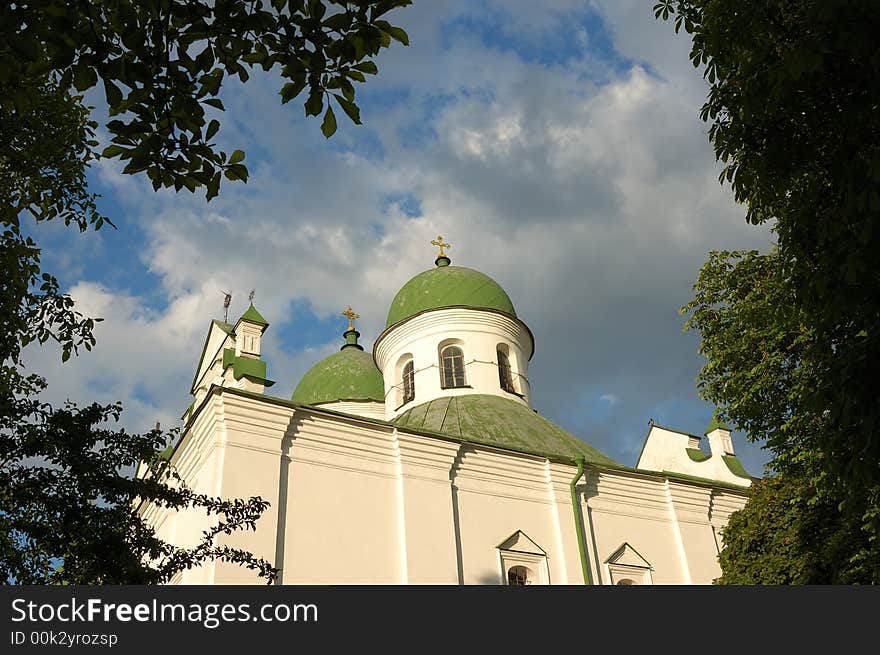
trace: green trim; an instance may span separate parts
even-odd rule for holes
[[[398,427],[393,423],[380,419],[341,412],[324,407],[305,404],[277,397],[235,388],[213,386],[202,402],[190,417],[190,424],[206,405],[213,394],[228,393],[249,398],[278,406],[309,411],[319,414],[332,416],[391,429]],[[630,467],[614,463],[598,464],[586,462],[585,468],[598,471],[604,470],[631,474],[646,478],[659,477],[682,482],[698,484],[700,486],[717,487],[741,493],[749,493],[746,488],[730,483],[665,471],[655,471]],[[572,458],[556,454],[508,447],[504,448],[478,439],[463,439],[429,430],[407,426],[403,429],[408,433],[435,438],[454,443],[467,443],[509,452],[534,456],[546,459],[551,462],[572,465]],[[177,448],[183,441],[183,436],[176,445]],[[183,432],[190,426],[186,425]]]
[[[692,461],[697,462],[702,462],[710,459],[711,455],[705,454],[701,449],[697,448],[686,448],[686,452]]]
[[[732,455],[722,455],[722,459],[727,466],[731,473],[738,477],[749,479],[753,478],[746,470],[738,458]]]
[[[227,348],[223,350],[222,367],[224,371],[231,365],[233,368],[233,375],[236,380],[246,377],[253,381],[268,383],[266,376],[266,362],[263,360],[235,355],[235,349],[231,348]],[[272,383],[265,386],[271,386]]]
[[[576,488],[576,484],[584,474],[585,460],[583,456],[578,456],[573,460],[577,467],[577,471],[575,476],[570,483],[570,488],[573,512],[578,543],[579,553],[583,576],[584,581],[584,585],[592,585],[592,581],[586,549],[585,536],[585,528],[583,523],[579,500]]]
[[[238,320],[240,321],[248,321],[263,326],[264,330],[269,324],[266,320],[256,309],[251,303],[249,307]]]

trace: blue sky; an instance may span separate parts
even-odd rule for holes
[[[210,204],[200,195],[153,192],[145,180],[121,175],[118,162],[103,162],[91,171],[90,182],[117,228],[78,235],[60,226],[39,226],[46,268],[55,272],[86,314],[105,317],[97,332],[98,347],[63,366],[53,348],[28,350],[30,364],[49,378],[52,399],[123,401],[128,429],[178,425],[209,320],[222,316],[222,289],[233,292],[232,319],[246,308],[248,289],[256,288],[256,305],[272,324],[263,343],[274,395],[288,397],[306,369],[338,348],[346,322],[339,312],[350,304],[363,316],[358,325],[367,348],[381,330],[392,296],[409,278],[433,264],[432,238],[441,233],[451,242],[453,262],[483,271],[501,283],[537,339],[529,374],[537,410],[624,464],[634,465],[651,418],[663,425],[701,434],[713,409],[698,399],[694,381],[701,365],[697,335],[683,332],[678,308],[688,301],[697,272],[710,249],[764,248],[771,242],[767,230],[747,226],[728,189],[717,184],[718,168],[698,115],[707,87],[688,61],[689,42],[652,18],[652,0],[592,2],[504,0],[473,2],[419,2],[392,15],[411,35],[408,49],[397,44],[376,59],[381,72],[358,89],[363,127],[340,120],[340,131],[328,142],[297,101],[281,106],[276,75],[256,73],[248,84],[225,87],[220,145],[245,150],[252,178],[246,185],[228,183]],[[734,433],[736,449],[751,473],[760,474],[768,454]]]

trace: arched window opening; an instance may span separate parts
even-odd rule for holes
[[[500,385],[502,390],[513,393],[516,393],[513,383],[513,377],[509,357],[500,347],[497,351],[497,355],[499,379]]]
[[[534,577],[533,571],[524,566],[519,565],[509,568],[507,577],[509,586],[523,586],[532,584]]]
[[[414,365],[413,360],[410,359],[404,366],[402,376],[403,400],[403,404],[410,402],[415,399],[414,374]]]
[[[449,388],[462,387],[466,386],[464,366],[464,357],[461,348],[454,346],[447,346],[441,350],[440,360],[442,388]]]
[[[616,582],[617,587],[618,586],[627,586],[636,585],[635,581],[631,579],[627,578],[623,578]]]

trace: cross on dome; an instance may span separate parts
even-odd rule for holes
[[[431,241],[431,244],[437,246],[439,249],[439,257],[446,257],[444,250],[444,248],[451,248],[451,244],[444,242],[442,235],[438,235],[437,239]]]
[[[348,308],[340,313],[349,319],[349,323],[348,330],[353,332],[354,328],[354,320],[361,316],[352,310],[351,306],[348,306]]]

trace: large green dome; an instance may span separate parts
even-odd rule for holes
[[[617,465],[614,461],[593,447],[516,401],[491,395],[476,394],[438,398],[409,409],[394,420],[398,426],[426,430],[448,435],[454,438],[517,451],[549,456],[572,458],[583,456],[588,462],[600,465]]]
[[[449,265],[441,265],[415,276],[403,286],[392,301],[387,318],[386,328],[425,310],[454,306],[465,306],[474,308],[498,310],[515,317],[516,313],[509,297],[499,284],[485,274],[469,268]]]
[[[382,374],[375,365],[372,355],[363,351],[358,347],[344,347],[340,351],[324,359],[310,369],[302,378],[293,393],[292,401],[303,404],[317,404],[345,400],[384,402],[384,384]]]

